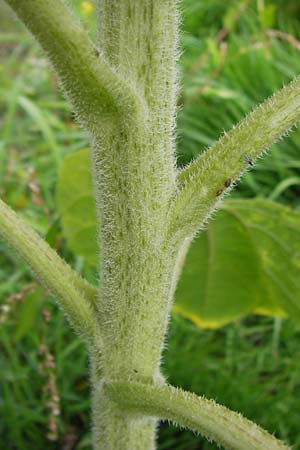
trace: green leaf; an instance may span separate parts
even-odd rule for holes
[[[23,300],[17,309],[16,319],[17,323],[16,327],[14,328],[13,341],[16,342],[23,338],[24,336],[28,335],[33,328],[37,325],[41,311],[42,305],[42,301],[45,297],[45,294],[41,287],[37,286],[32,292],[26,292],[22,295],[24,295]]]
[[[59,219],[56,219],[50,226],[48,229],[46,234],[45,237],[46,242],[53,248],[56,248],[57,243],[56,241],[59,235],[60,231],[60,223]]]
[[[175,310],[199,325],[208,328],[216,328],[252,312],[282,316],[287,314],[295,318],[300,318],[300,213],[270,201],[269,200],[236,200],[226,201],[223,207],[209,224],[206,231],[201,233],[190,248],[176,294]]]
[[[259,9],[259,19],[261,23],[261,25],[265,28],[272,28],[275,26],[276,22],[276,6],[272,4],[271,4]]]
[[[69,247],[75,254],[83,257],[90,265],[97,265],[97,254],[96,211],[93,193],[93,189],[88,150],[84,149],[67,156],[64,161],[59,172],[57,188],[57,202],[59,214],[61,218],[64,236],[65,236]]]
[[[49,148],[52,152],[57,167],[59,167],[61,160],[60,152],[53,133],[52,132],[51,128],[42,111],[39,107],[28,98],[21,95],[18,99],[19,104],[23,108],[36,124],[42,133],[45,140]]]

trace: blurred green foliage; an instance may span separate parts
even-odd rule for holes
[[[96,207],[93,192],[91,168],[91,164],[89,156],[89,149],[82,149],[66,157],[59,171],[57,186],[57,205],[67,243],[74,253],[83,257],[85,261],[94,267],[97,267],[98,246],[96,228]]]
[[[202,151],[252,107],[300,71],[300,32],[299,21],[300,5],[298,0],[228,0],[195,1],[183,0],[184,9],[181,65],[182,87],[179,103],[178,162],[181,166]],[[55,450],[90,449],[89,414],[88,362],[82,343],[68,328],[62,315],[51,298],[34,283],[28,268],[0,241],[0,447],[11,450],[39,449]],[[36,227],[69,263],[93,283],[97,281],[95,271],[79,257],[70,252],[66,246],[55,204],[55,189],[58,170],[65,156],[87,146],[86,137],[74,122],[68,106],[62,97],[48,63],[29,35],[3,11],[0,3],[0,121],[0,195]],[[170,382],[213,398],[242,413],[294,445],[294,450],[300,449],[300,393],[299,370],[300,328],[287,321],[253,316],[217,331],[202,331],[189,322],[174,316],[164,360],[164,370]],[[300,165],[299,131],[297,129],[290,137],[273,146],[270,156],[265,158],[247,175],[233,193],[234,197],[270,198],[295,208],[299,207]],[[159,437],[159,449],[210,450],[217,448],[192,434],[162,425]],[[92,15],[81,1],[71,2],[84,23],[93,25]]]

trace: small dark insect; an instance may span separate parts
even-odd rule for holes
[[[219,189],[216,193],[216,196],[220,196],[223,192],[223,189]]]
[[[138,370],[134,368],[135,369],[133,369],[135,373],[138,373]]]
[[[249,165],[253,166],[253,163],[247,154],[244,155],[244,159]]]
[[[225,181],[224,185],[227,189],[231,184],[231,179],[229,178],[228,177]]]

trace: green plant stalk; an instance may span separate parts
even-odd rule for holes
[[[83,29],[62,0],[45,0],[41,1],[33,0],[4,0],[12,8],[20,19],[37,39],[51,62],[58,76],[63,89],[71,104],[81,124],[91,132],[97,126],[100,119],[104,122],[109,123],[122,113],[127,115],[134,111],[139,101],[128,85],[123,82],[112,69],[99,52],[88,36],[87,32]]]
[[[193,236],[214,211],[224,196],[247,169],[251,168],[255,160],[275,142],[288,133],[293,126],[300,120],[300,79],[298,77],[257,107],[236,126],[226,133],[211,147],[185,168],[178,173],[177,177],[178,191],[169,215],[170,227],[170,235],[180,241],[187,236]]]
[[[225,184],[224,174],[234,180],[243,172],[246,162],[240,163],[245,152],[253,159],[300,118],[298,81],[283,90],[264,108],[253,113],[254,120],[248,120],[230,134],[231,140],[212,149],[213,161],[206,156],[196,161],[176,177],[174,140],[173,136],[177,85],[176,70],[178,23],[177,0],[141,0],[98,0],[100,51],[92,44],[86,33],[74,19],[61,0],[6,0],[39,41],[49,57],[78,118],[89,134],[92,145],[93,172],[98,213],[101,246],[99,298],[95,297],[93,288],[73,288],[77,282],[34,232],[3,205],[0,223],[1,235],[24,257],[44,283],[51,286],[74,327],[86,337],[90,351],[93,392],[93,445],[95,450],[153,450],[155,446],[156,415],[172,419],[197,430],[203,426],[194,418],[198,413],[193,396],[177,394],[165,387],[160,370],[160,359],[176,282],[187,246],[196,229],[216,206],[223,193],[216,195],[216,182]],[[209,420],[210,435],[220,443],[229,438],[224,426],[225,421],[236,430],[236,448],[242,450],[243,432],[238,426],[240,417],[222,410],[222,414],[214,414],[214,420]],[[122,402],[127,393],[139,403],[142,414],[136,414]],[[274,440],[266,433],[258,433],[257,449],[265,450]],[[160,392],[164,399],[157,410],[144,408],[143,391],[149,405],[151,396],[158,401]],[[258,132],[261,142],[256,141],[255,153],[244,143]],[[171,396],[175,397],[175,411],[168,415],[166,403],[173,404]],[[112,380],[122,381],[114,387],[114,396],[105,386],[113,386]],[[230,173],[224,172],[224,158],[230,165]],[[47,272],[47,257],[52,268]],[[243,142],[245,146],[230,145]],[[134,397],[135,388],[139,394]]]
[[[90,285],[71,269],[45,241],[23,220],[8,206],[0,199],[0,236],[13,248],[17,251],[20,255],[29,265],[41,283],[57,297],[60,305],[74,330],[91,344],[94,342],[95,336],[98,326],[92,305],[95,300],[95,288]]]
[[[93,449],[108,449],[113,450],[117,449],[154,450],[156,447],[156,430],[158,421],[156,417],[145,416],[139,417],[132,415],[129,410],[123,408],[113,400],[106,390],[103,376],[100,372],[98,366],[93,364],[97,360],[91,357],[92,377],[92,415],[93,437]],[[139,375],[133,370],[132,378],[135,379]]]
[[[98,4],[99,20],[99,47],[118,75],[125,80],[143,101],[143,108],[137,113],[137,121],[132,122],[125,118],[111,130],[102,125],[95,138],[93,149],[94,173],[101,228],[101,266],[99,307],[103,341],[100,365],[104,379],[131,378],[151,384],[161,378],[159,367],[163,342],[167,327],[169,311],[171,306],[171,281],[176,249],[169,248],[166,238],[167,231],[166,218],[171,199],[175,193],[174,119],[175,115],[176,84],[177,24],[178,16],[177,3],[173,0],[160,1],[156,0],[122,0],[115,2],[99,0]],[[102,380],[98,379],[99,386],[94,391],[94,423],[102,423],[102,429],[94,432],[94,447],[98,449],[154,449],[155,420],[140,422],[137,428],[136,420],[117,410],[115,405],[110,402],[101,388]]]
[[[99,1],[104,24],[110,18],[116,28],[108,27],[109,50],[118,74],[124,78],[130,77],[133,89],[143,95],[145,106],[137,123],[118,122],[112,131],[102,126],[96,136],[93,154],[101,232],[101,273],[99,309],[104,321],[103,334],[108,347],[104,365],[108,364],[109,376],[132,375],[132,366],[150,382],[154,375],[153,371],[159,360],[161,340],[165,331],[166,313],[169,298],[170,282],[174,257],[165,240],[167,230],[165,220],[170,203],[175,191],[174,154],[171,118],[169,125],[164,123],[166,116],[174,117],[174,103],[171,99],[175,95],[169,86],[176,86],[175,69],[177,8],[174,0],[168,0],[162,5],[158,0],[144,1],[121,0],[117,2]],[[145,94],[151,79],[150,92],[160,91],[160,96],[156,102]],[[115,41],[116,52],[112,48],[110,37],[115,31],[120,38]],[[118,339],[116,356],[114,339],[116,331],[118,336],[124,336],[124,343]],[[159,58],[160,72],[150,63]],[[149,348],[146,361],[140,361],[141,354]],[[129,54],[124,55],[122,44]],[[172,55],[165,61],[164,54]],[[130,54],[130,65],[127,69]]]
[[[203,435],[208,439],[216,442],[229,450],[289,450],[290,448],[262,429],[239,414],[231,411],[213,401],[165,384],[160,385],[143,385],[131,382],[116,382],[105,384],[104,388],[110,398],[114,400],[116,404],[130,412],[136,417],[157,417],[177,423]],[[216,419],[219,423],[216,428]]]

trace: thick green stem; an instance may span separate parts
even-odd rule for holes
[[[104,322],[104,336],[105,345],[102,363],[107,376],[129,375],[134,367],[144,379],[152,380],[159,363],[162,341],[166,328],[171,276],[173,261],[167,249],[165,220],[175,186],[172,125],[174,118],[174,107],[175,65],[177,26],[177,9],[174,0],[162,2],[156,0],[135,2],[131,0],[122,0],[117,2],[99,1],[100,17],[101,50],[115,67],[119,76],[131,81],[132,89],[144,98],[145,110],[138,111],[138,121],[134,123],[126,118],[116,123],[109,129],[102,125],[93,136],[94,148],[94,176],[96,181],[101,230],[101,291],[99,309]],[[101,23],[111,25],[101,28]],[[167,110],[170,119],[166,121]]]
[[[127,382],[113,382],[105,385],[104,389],[108,396],[113,399],[120,409],[131,411],[132,415],[136,420],[151,416],[157,418],[168,420],[197,432],[221,445],[227,450],[289,450],[289,447],[241,415],[222,406],[213,401],[168,385],[145,385]]]
[[[176,66],[178,30],[178,19],[177,0],[139,0],[120,0],[116,1],[106,0],[98,0],[98,24],[99,46],[105,57],[120,75],[145,102],[150,112],[148,119],[151,129],[148,137],[149,153],[153,145],[161,151],[156,151],[157,165],[161,171],[164,164],[164,172],[168,171],[168,176],[174,181],[175,155],[173,142],[175,123],[175,113],[177,97],[177,71]],[[151,157],[153,163],[155,158]]]
[[[136,122],[125,117],[110,129],[100,124],[99,131],[93,134],[94,179],[96,184],[101,231],[101,270],[99,303],[100,319],[104,325],[102,334],[104,344],[100,364],[104,378],[131,378],[150,383],[160,378],[159,366],[163,342],[167,327],[169,311],[171,307],[171,282],[176,250],[170,249],[166,237],[166,219],[169,206],[175,192],[174,149],[173,133],[175,112],[176,84],[176,72],[175,68],[178,12],[175,0],[143,0],[121,0],[117,1],[99,0],[99,46],[105,57],[115,69],[118,76],[125,80],[143,101],[143,107],[138,111]],[[154,425],[149,437],[149,422],[137,422],[139,426],[126,426],[133,421],[120,413],[101,394],[97,396],[102,408],[94,400],[94,421],[97,449],[126,450],[151,448],[154,438]],[[115,447],[111,447],[111,439],[114,434]]]
[[[125,409],[119,407],[107,394],[103,378],[98,372],[97,365],[94,365],[95,359],[91,357],[92,375],[92,383],[93,389],[92,396],[93,450],[99,450],[156,450],[155,436],[156,437],[157,420],[152,417],[135,417]],[[137,375],[133,370],[133,378]]]

